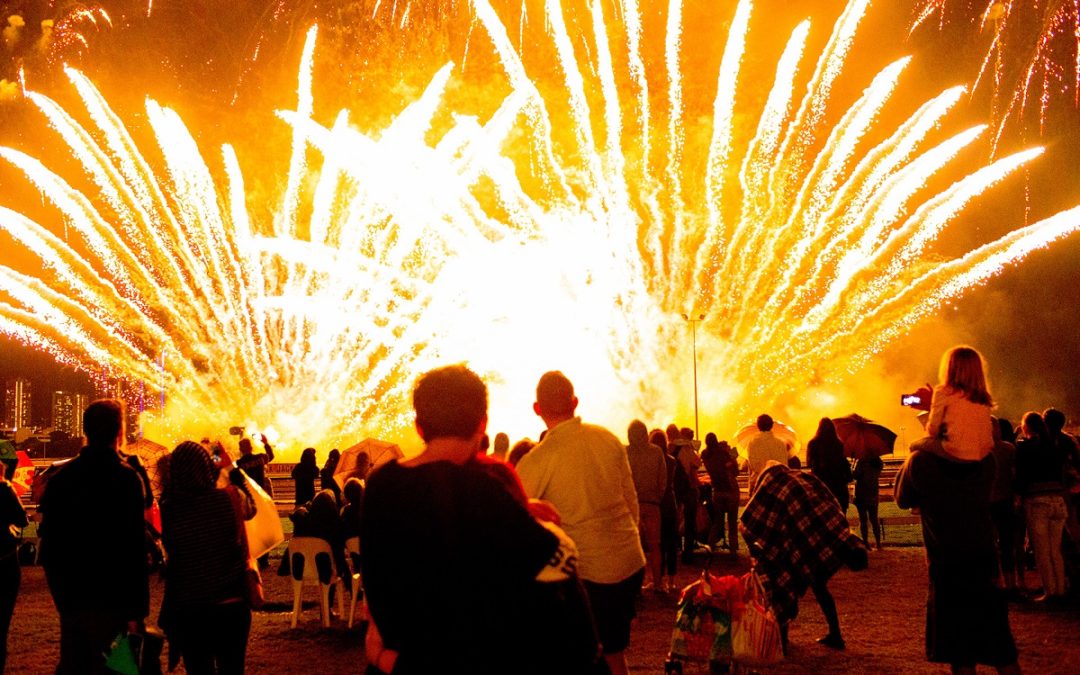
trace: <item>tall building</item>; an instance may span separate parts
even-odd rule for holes
[[[82,425],[82,413],[90,402],[90,398],[87,394],[61,391],[54,391],[52,395],[52,416],[51,421],[53,429],[66,432],[71,437],[81,436],[83,432]]]
[[[21,378],[16,378],[5,381],[4,399],[5,407],[4,424],[6,428],[15,430],[31,426],[31,381]]]

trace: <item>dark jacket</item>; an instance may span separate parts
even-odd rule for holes
[[[50,479],[38,509],[42,516],[40,528],[40,558],[53,599],[59,611],[84,610],[113,613],[127,620],[143,620],[149,612],[148,565],[143,484],[135,471],[122,461],[115,448],[87,446]]]

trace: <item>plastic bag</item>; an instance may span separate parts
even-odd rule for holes
[[[273,500],[264,490],[247,475],[243,473],[246,486],[256,505],[256,513],[253,518],[245,522],[245,526],[251,558],[258,558],[272,549],[284,540],[284,534],[280,518]]]
[[[743,586],[740,580],[733,576],[720,577],[705,572],[699,580],[684,588],[680,596],[669,656],[675,659],[699,662],[730,662],[733,654],[731,630],[734,618],[740,615],[742,602]]]
[[[766,599],[757,576],[752,572],[747,575],[745,607],[739,620],[734,623],[732,633],[732,647],[736,661],[747,664],[770,664],[782,660],[783,655],[780,626]]]

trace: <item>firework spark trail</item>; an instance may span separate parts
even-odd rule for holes
[[[984,126],[932,138],[965,91],[955,87],[920,105],[909,119],[887,130],[877,118],[895,96],[906,59],[882,68],[860,97],[826,127],[823,116],[868,3],[854,0],[844,9],[808,76],[800,78],[811,23],[799,23],[788,40],[749,139],[734,124],[742,89],[744,56],[752,49],[751,2],[738,3],[715,81],[711,135],[704,147],[685,142],[692,123],[684,119],[683,87],[697,75],[683,69],[682,2],[669,0],[660,62],[645,61],[640,7],[630,0],[621,9],[626,40],[611,40],[618,27],[598,0],[582,5],[595,50],[577,45],[568,30],[570,6],[546,0],[547,37],[559,65],[550,88],[567,101],[547,101],[531,77],[501,18],[487,0],[474,0],[474,24],[488,37],[511,90],[486,121],[450,108],[445,94],[459,68],[448,60],[417,98],[375,134],[361,133],[342,110],[326,126],[313,118],[314,30],[303,48],[296,109],[279,113],[293,139],[279,202],[269,222],[252,222],[237,154],[223,146],[221,179],[206,161],[191,132],[173,111],[147,100],[147,116],[163,160],[155,171],[92,83],[74,71],[69,74],[95,127],[89,131],[47,97],[29,95],[83,167],[96,192],[86,196],[31,156],[3,147],[0,156],[37,186],[96,258],[88,262],[58,236],[14,210],[0,207],[0,226],[55,273],[50,282],[0,266],[0,331],[84,367],[94,363],[126,379],[165,383],[171,402],[165,414],[176,435],[252,420],[305,433],[304,445],[405,428],[409,387],[416,372],[453,360],[468,360],[492,379],[494,400],[528,410],[515,396],[533,386],[535,360],[586,374],[590,387],[608,409],[605,422],[622,425],[626,415],[668,413],[678,406],[678,387],[657,374],[675,359],[678,326],[670,317],[690,307],[708,315],[698,338],[712,348],[707,386],[718,413],[739,413],[782,390],[796,390],[813,377],[841,378],[951,298],[1080,226],[1080,210],[1065,211],[949,261],[937,261],[932,244],[965,205],[1042,153],[1038,147],[1002,159],[925,198],[923,189],[979,138]],[[667,79],[668,110],[655,112],[649,102],[649,75]],[[526,135],[526,156],[507,154],[511,138]],[[708,167],[699,185],[683,174],[688,164]],[[634,146],[643,153],[632,161],[623,152]],[[741,194],[725,185],[737,173]],[[661,146],[669,157],[651,161]]]

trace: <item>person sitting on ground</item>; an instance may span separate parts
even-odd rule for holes
[[[539,523],[505,486],[474,461],[487,424],[487,388],[477,375],[461,365],[435,369],[421,376],[413,391],[417,431],[426,445],[420,455],[407,460],[392,460],[373,473],[366,488],[361,524],[362,570],[372,623],[366,643],[367,661],[382,672],[408,675],[415,673],[591,673],[599,660],[598,642],[576,578],[577,555],[572,541],[554,525]]]
[[[642,547],[645,553],[650,577],[644,587],[663,590],[660,550],[660,531],[661,509],[660,505],[667,487],[667,467],[662,450],[649,442],[647,426],[639,420],[633,420],[628,427],[628,438],[627,455],[637,495],[640,513],[639,530]]]
[[[767,462],[774,461],[786,465],[789,453],[788,445],[782,440],[776,437],[773,432],[774,422],[773,418],[767,414],[762,414],[757,418],[756,423],[758,433],[751,438],[747,445],[747,462],[750,474],[749,478],[751,486],[757,483],[757,477],[764,468]]]
[[[308,447],[303,450],[299,462],[292,470],[291,477],[294,481],[294,504],[301,507],[315,497],[315,480],[320,477],[320,471],[317,464],[315,448]]]
[[[739,469],[737,456],[726,441],[719,441],[714,433],[710,432],[706,436],[705,448],[702,453],[702,459],[711,482],[712,492],[713,519],[708,536],[708,543],[717,547],[721,536],[726,536],[726,547],[733,556],[738,552],[738,511],[740,503],[740,491],[738,481],[738,473]],[[725,520],[727,524],[725,535]]]
[[[858,461],[854,470],[855,486],[855,497],[854,502],[859,516],[861,537],[864,543],[869,547],[868,532],[868,523],[872,528],[877,550],[882,550],[880,521],[878,516],[879,496],[880,489],[879,485],[880,477],[884,467],[881,458],[872,454]]]
[[[740,527],[765,594],[781,628],[781,639],[786,654],[788,627],[798,614],[798,601],[808,588],[812,590],[828,624],[828,633],[817,642],[832,649],[845,649],[845,642],[842,636],[835,601],[827,587],[828,580],[845,564],[855,571],[867,568],[867,552],[861,541],[851,532],[846,518],[828,487],[813,475],[792,470],[782,464],[770,461],[760,472],[740,521]]]
[[[829,418],[825,417],[820,420],[815,436],[807,444],[807,464],[810,471],[827,485],[838,501],[842,510],[846,515],[849,505],[849,485],[852,480],[852,470],[844,451],[844,446],[836,432],[835,423]]]
[[[246,599],[246,574],[249,567],[249,552],[242,522],[254,517],[256,508],[242,476],[228,455],[221,449],[219,467],[203,445],[185,440],[172,451],[170,482],[162,501],[163,543],[168,556],[168,569],[159,623],[169,639],[170,664],[182,656],[187,673],[242,673],[251,623],[251,608]],[[225,489],[216,487],[220,469],[229,470],[229,485]]]

